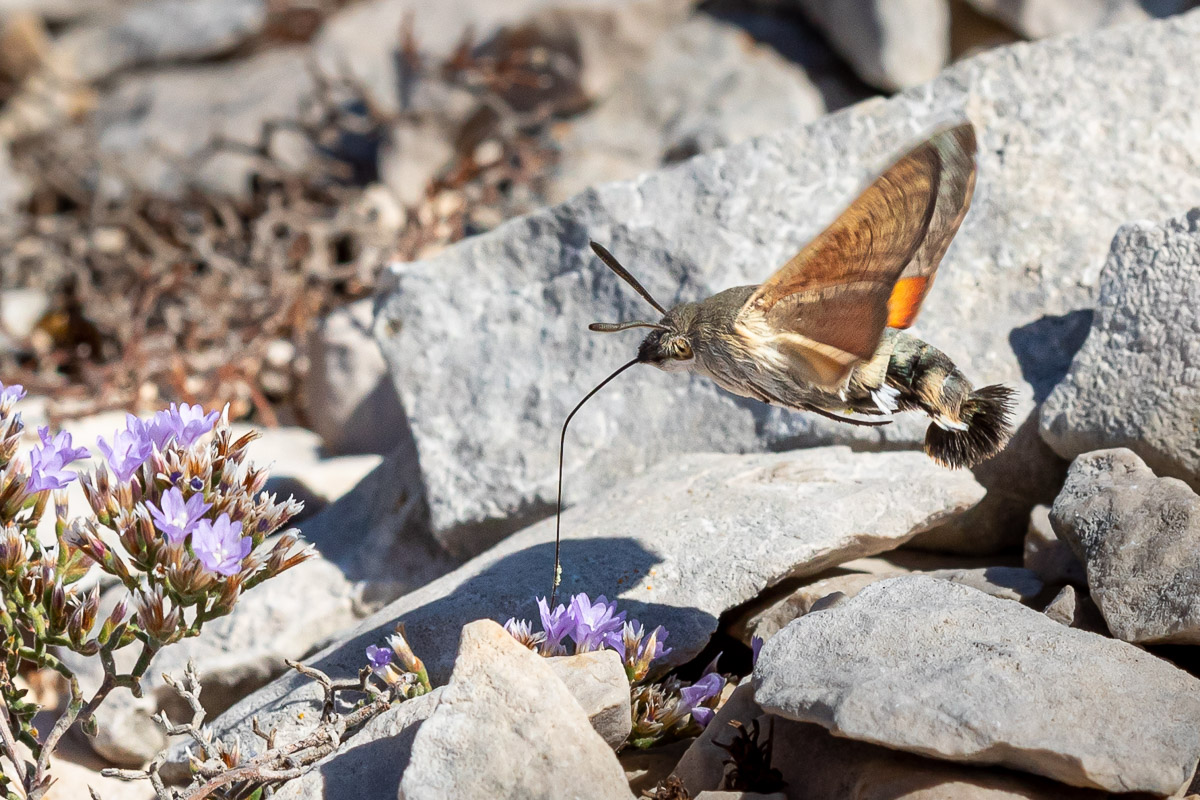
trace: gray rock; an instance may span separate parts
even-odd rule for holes
[[[436,687],[431,693],[400,703],[372,720],[335,752],[318,763],[313,770],[283,786],[275,795],[280,800],[315,800],[356,796],[393,796],[411,757],[413,741],[420,726],[437,708],[446,687]],[[556,677],[563,681],[599,733],[615,735],[619,727],[615,712],[623,710],[625,733],[615,742],[605,737],[611,747],[623,741],[631,726],[629,686],[618,656],[612,650],[546,660]],[[615,695],[618,677],[624,699],[623,709]]]
[[[1121,221],[1177,208],[1200,193],[1200,86],[1184,78],[1168,92],[1146,91],[1165,75],[1192,74],[1200,15],[1187,16],[992,52],[953,67],[933,83],[886,101],[875,101],[624,183],[610,184],[453,246],[428,261],[393,266],[375,327],[416,435],[436,530],[515,524],[547,514],[554,502],[558,431],[567,413],[589,387],[635,353],[636,334],[602,336],[583,329],[588,322],[646,317],[648,308],[590,254],[588,238],[605,242],[662,301],[694,300],[730,286],[761,280],[819,231],[888,158],[949,115],[968,113],[980,135],[979,184],[973,207],[949,252],[915,332],[948,352],[977,383],[1009,382],[1019,388],[1018,420],[1025,425],[1004,455],[975,470],[985,484],[999,488],[987,509],[946,533],[938,545],[992,550],[1021,541],[1032,504],[1049,501],[1065,466],[1040,439],[1030,413],[1062,376],[1087,330],[1093,291],[1107,241]],[[852,441],[860,448],[918,446],[927,424],[911,414],[882,430],[857,428],[732,398],[707,381],[638,368],[596,397],[576,420],[567,441],[567,500],[573,502],[674,453],[702,450],[740,451]],[[1119,97],[1125,126],[1110,125],[1113,100]]]
[[[824,32],[831,42],[863,80],[885,91],[894,91],[910,87],[933,79],[950,60],[950,7],[945,0],[791,0]]]
[[[1086,586],[1087,580],[1083,565],[1076,556],[1070,545],[1057,537],[1050,522],[1050,506],[1039,503],[1031,512],[1023,550],[1023,562],[1025,567],[1033,572],[1047,584],[1072,584]]]
[[[50,58],[56,69],[76,79],[88,82],[97,81],[134,67],[182,61],[194,61],[226,53],[262,32],[267,21],[268,5],[267,0],[152,0],[127,7],[107,17],[70,28],[53,45]]]
[[[1083,31],[1112,25],[1143,21],[1153,16],[1166,16],[1188,10],[1194,4],[1189,0],[1075,0],[1065,3],[1058,0],[967,0],[975,9],[1004,23],[1022,36],[1033,39]]]
[[[578,82],[585,97],[593,99],[604,97],[634,68],[659,50],[663,36],[670,37],[675,27],[684,21],[695,5],[691,0],[565,0],[535,12],[521,26],[533,30],[555,45],[560,52],[572,53],[578,61]]]
[[[180,675],[190,659],[196,664],[205,692],[205,708],[213,716],[287,669],[283,659],[299,659],[360,619],[367,610],[360,602],[361,588],[347,580],[338,568],[326,560],[316,557],[243,594],[232,614],[209,622],[198,637],[186,639],[158,652],[142,682],[144,697],[139,700],[123,688],[113,692],[97,710],[98,736],[87,739],[96,752],[115,765],[141,767],[167,745],[161,727],[150,717],[163,708],[175,722],[191,717],[178,696],[162,679],[162,674]],[[63,652],[62,659],[75,671],[85,692],[92,693],[104,677],[98,660]],[[107,591],[102,601],[104,615],[128,591],[119,586]],[[132,667],[138,650],[132,646],[117,653],[117,665],[124,670]]]
[[[325,22],[313,43],[313,57],[320,72],[328,77],[350,79],[363,90],[372,106],[388,116],[402,111],[405,94],[396,60],[405,19],[411,17],[413,38],[422,57],[434,63],[451,54],[462,41],[469,25],[474,42],[488,41],[503,26],[517,23],[548,4],[549,0],[509,0],[499,3],[482,0],[444,0],[434,3],[417,0],[371,0],[350,5]]]
[[[639,797],[653,790],[670,775],[693,740],[681,739],[664,745],[659,745],[648,749],[632,748],[625,748],[618,753],[618,759],[624,770],[632,792]]]
[[[740,631],[738,636],[748,645],[754,637],[769,639],[793,620],[810,612],[815,604],[828,596],[834,595],[853,596],[870,584],[899,574],[850,573],[828,577],[801,587],[751,617]]]
[[[128,0],[0,0],[0,17],[7,17],[18,13],[29,12],[36,14],[51,22],[62,23],[112,11],[128,4]]]
[[[333,453],[374,453],[383,455],[392,452],[404,439],[404,428],[394,423],[404,414],[393,385],[387,376],[387,366],[371,333],[374,305],[369,298],[332,311],[320,321],[309,340],[310,367],[304,386],[304,404],[314,431],[320,435],[326,451]]]
[[[904,573],[852,573],[830,577],[799,588],[749,620],[743,640],[749,643],[754,636],[767,640],[798,617],[829,607],[858,594],[861,590],[874,583],[903,574]],[[1034,601],[1043,591],[1044,583],[1029,570],[1015,567],[992,566],[983,568],[966,568],[946,569],[915,573],[968,586],[998,598],[1027,603]]]
[[[50,49],[50,38],[44,20],[31,12],[19,12],[7,17],[0,11],[0,76],[7,82],[18,85],[39,69],[44,62]]]
[[[1200,644],[1200,577],[1196,568],[1196,553],[1200,545],[1200,497],[1179,479],[1159,478],[1130,450],[1116,449],[1084,454],[1073,463],[1066,483],[1049,516],[1057,534],[1072,546],[1084,562],[1090,595],[1099,607],[1113,635],[1127,642]]]
[[[300,526],[307,540],[313,543],[324,556],[337,564],[350,579],[363,583],[372,602],[387,602],[427,584],[458,566],[463,560],[451,554],[429,533],[428,513],[417,467],[417,458],[411,438],[405,437],[393,451],[351,491]],[[396,427],[403,438],[407,429],[401,424]]]
[[[1064,625],[1105,635],[1109,632],[1103,617],[1098,608],[1088,595],[1077,592],[1074,586],[1068,585],[1062,588],[1058,594],[1042,611],[1045,615],[1056,622]]]
[[[402,204],[409,207],[415,207],[425,200],[427,191],[434,179],[448,167],[455,153],[453,136],[448,135],[446,126],[429,119],[402,119],[393,126],[381,149],[379,165],[381,178]]]
[[[50,298],[44,290],[33,288],[11,288],[0,291],[0,331],[19,340],[29,336],[50,306]]]
[[[1200,265],[1200,208],[1161,225],[1143,223],[1124,226],[1117,232],[1100,278],[1100,290],[1092,332],[1076,356],[1064,380],[1052,391],[1041,413],[1041,435],[1064,459],[1107,447],[1127,447],[1142,457],[1156,473],[1181,478],[1200,490],[1200,439],[1197,435],[1195,410],[1200,404],[1200,289],[1194,277]]]
[[[756,699],[765,709],[797,720],[821,723],[837,735],[949,760],[1009,766],[1075,785],[1118,792],[1135,791],[1169,794],[1188,785],[1200,755],[1200,681],[1134,646],[1057,624],[1039,612],[951,583],[920,576],[909,576],[877,583],[836,609],[801,617],[764,645],[755,672]]]
[[[0,217],[12,214],[16,211],[18,207],[28,199],[32,188],[29,179],[19,173],[13,168],[11,156],[7,142],[0,142]]]
[[[713,742],[729,743],[735,734],[731,721],[747,725],[757,722],[760,742],[771,741],[772,766],[780,771],[786,784],[787,796],[815,800],[1029,800],[1040,797],[1049,800],[1098,800],[1109,795],[1091,790],[1073,788],[1029,775],[939,761],[833,736],[820,725],[797,722],[765,713],[755,701],[749,682],[738,688],[682,759],[675,773],[696,798],[716,794],[713,787],[721,786],[729,754]]]
[[[589,724],[583,709],[543,659],[518,643],[495,622],[485,619],[465,626],[453,673],[432,716],[419,728],[413,743],[410,763],[401,780],[399,800],[441,800],[448,797],[510,798],[517,800],[544,798],[633,798],[615,754]]]
[[[167,69],[123,77],[98,106],[93,119],[101,151],[122,168],[121,173],[136,186],[166,195],[177,195],[199,180],[195,170],[216,154],[219,143],[234,154],[252,153],[265,145],[266,131],[271,125],[295,123],[318,89],[304,48],[279,48],[228,64]],[[223,186],[236,187],[247,185],[254,160],[242,160],[243,174],[225,172],[221,179]]]
[[[403,773],[410,761],[414,739],[421,725],[438,706],[445,687],[437,687],[431,693],[399,703],[369,722],[351,737],[334,753],[317,763],[314,768],[297,779],[287,782],[273,796],[279,800],[322,800],[347,797],[391,797],[395,795]]]
[[[561,598],[582,591],[615,599],[631,618],[670,630],[668,664],[682,664],[699,654],[716,630],[718,617],[786,577],[813,574],[850,558],[885,551],[977,501],[983,492],[967,473],[946,473],[918,453],[853,453],[844,447],[771,455],[692,455],[668,462],[567,513],[563,517]],[[547,520],[509,538],[460,568],[382,609],[333,646],[313,656],[312,664],[334,675],[353,675],[362,666],[365,646],[380,642],[398,621],[404,621],[413,648],[424,661],[436,685],[448,675],[460,626],[479,618],[537,617],[533,598],[547,592],[552,575],[554,520]],[[238,735],[246,748],[255,740],[248,726],[253,715],[285,736],[296,728],[295,711],[318,698],[309,682],[286,676],[248,697],[213,723],[215,732]]]
[[[783,773],[789,787],[803,786],[805,800],[1102,800],[1113,797],[1107,792],[1071,787],[1032,775],[1001,769],[989,769],[926,758],[832,735],[821,726],[765,715],[761,720],[773,720],[774,747],[773,762]]]
[[[253,430],[259,435],[252,446],[256,462],[271,465],[271,476],[267,485],[268,490],[284,496],[292,494],[306,503],[305,514],[314,513],[347,494],[381,463],[382,459],[377,455],[355,455],[327,457],[322,450],[320,438],[310,430],[296,426],[265,428],[239,424],[234,426],[235,435],[239,436]]]
[[[474,43],[486,43],[506,27],[534,29],[555,37],[582,59],[580,76],[589,92],[601,92],[612,79],[610,65],[628,63],[671,21],[680,17],[689,4],[681,0],[508,0],[499,3],[486,0],[445,0],[434,4],[420,0],[376,0],[354,4],[338,13],[324,25],[314,43],[315,62],[325,75],[350,77],[365,90],[373,106],[388,114],[402,110],[405,96],[395,61],[403,23],[411,15],[413,38],[424,59],[434,63],[452,54],[470,29]]]
[[[760,134],[806,123],[824,114],[827,107],[820,91],[807,77],[804,70],[765,45],[755,44],[741,28],[705,15],[698,15],[661,35],[645,63],[626,70],[626,76],[591,111],[575,119],[564,138],[551,196],[559,201],[601,182],[629,178],[673,160],[735,143]]]
[[[745,681],[735,689],[704,730],[694,741],[682,757],[672,774],[681,780],[684,786],[692,796],[707,790],[717,790],[722,786],[727,767],[725,763],[731,755],[716,743],[728,744],[733,734],[730,724],[735,721],[745,725],[762,716],[764,712],[755,701],[754,690],[749,681]]]
[[[632,728],[630,685],[621,658],[616,651],[604,650],[575,655],[550,658],[548,662],[555,674],[583,709],[593,728],[614,750],[624,743]]]

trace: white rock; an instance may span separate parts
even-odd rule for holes
[[[495,622],[484,620],[465,626],[453,673],[431,717],[419,728],[412,746],[411,761],[401,780],[399,800],[441,800],[448,797],[511,798],[515,800],[601,800],[605,798],[632,798],[616,756],[602,738],[592,729],[582,708],[543,659],[518,643]]]
[[[1166,795],[1188,786],[1200,755],[1200,681],[1160,659],[1125,643],[1066,627],[1033,610],[961,586],[921,576],[907,576],[874,584],[837,608],[799,618],[764,645],[754,674],[755,698],[765,709],[801,721],[817,722],[841,736],[944,759],[1013,767],[1071,784],[1117,792],[1143,791]]]

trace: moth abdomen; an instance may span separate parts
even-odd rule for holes
[[[899,391],[898,403],[901,410],[920,409],[933,420],[926,433],[924,448],[927,454],[938,463],[950,468],[969,467],[994,455],[1002,449],[1012,435],[1011,415],[1014,390],[1001,385],[988,386],[977,390],[950,358],[933,346],[901,333],[901,340],[895,343],[887,371],[887,383]]]

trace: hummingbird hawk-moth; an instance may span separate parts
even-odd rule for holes
[[[1011,437],[1012,389],[998,384],[977,389],[943,352],[903,331],[914,322],[943,257],[968,210],[975,183],[975,132],[970,122],[939,130],[902,156],[870,184],[834,222],[762,284],[735,287],[698,302],[684,302],[667,311],[604,247],[592,241],[593,252],[662,316],[659,320],[591,324],[590,331],[610,333],[637,328],[650,328],[635,357],[594,388],[567,417],[560,443],[559,507],[561,512],[562,445],[570,419],[588,399],[617,375],[636,364],[649,364],[665,371],[701,373],[734,394],[799,411],[813,412],[851,425],[887,425],[893,412],[916,410],[932,419],[923,443],[926,454],[950,469],[971,466],[998,453]]]

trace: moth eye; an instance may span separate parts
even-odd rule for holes
[[[692,359],[693,355],[692,349],[689,343],[685,339],[680,339],[676,341],[673,357],[680,360]]]

